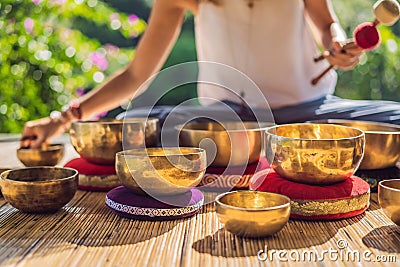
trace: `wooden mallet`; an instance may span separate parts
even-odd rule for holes
[[[381,39],[379,32],[376,27],[379,23],[390,26],[394,24],[398,20],[400,16],[400,6],[397,0],[380,0],[375,3],[373,7],[375,18],[373,22],[364,22],[357,26],[353,33],[354,42],[350,42],[344,46],[342,52],[345,53],[347,49],[358,46],[364,50],[372,50],[380,45]],[[311,81],[311,85],[316,85],[322,77],[323,77],[335,66],[331,65],[326,69],[318,76]],[[317,62],[325,58],[321,55],[313,60]]]

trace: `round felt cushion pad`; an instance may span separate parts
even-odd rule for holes
[[[203,193],[199,190],[194,188],[183,194],[166,197],[163,198],[168,202],[165,198],[171,198],[173,203],[179,203],[179,206],[173,206],[155,199],[150,196],[138,195],[134,194],[123,186],[118,187],[113,189],[106,194],[106,204],[112,211],[121,216],[141,220],[170,220],[183,218],[191,216],[197,213],[202,207],[204,199]]]

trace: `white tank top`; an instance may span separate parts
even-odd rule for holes
[[[242,72],[252,79],[266,98],[271,108],[277,108],[317,99],[327,94],[333,94],[337,78],[336,72],[332,70],[319,81],[316,86],[311,85],[311,80],[320,74],[328,65],[326,60],[316,63],[312,59],[320,54],[304,14],[304,0],[253,0],[254,5],[251,9],[248,5],[249,0],[220,0],[218,5],[207,2],[200,2],[198,13],[195,19],[195,31],[198,60],[216,62],[228,65]],[[198,84],[198,97],[209,97],[221,100],[229,100],[238,102],[238,98],[224,89],[215,87],[211,89],[207,84]],[[246,102],[255,107],[265,107],[264,101],[254,90],[246,91],[246,88],[234,88],[235,93],[243,96]],[[205,77],[207,71],[199,65],[199,80]]]

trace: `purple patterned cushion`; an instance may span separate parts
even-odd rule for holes
[[[123,186],[118,187],[113,189],[106,194],[106,204],[111,210],[119,215],[130,218],[141,220],[168,220],[184,218],[195,214],[202,208],[204,197],[201,191],[194,188],[184,194],[172,196],[163,197],[163,201],[171,203],[179,203],[179,206],[174,206],[160,201],[148,196],[134,194]],[[169,197],[172,201],[167,201]]]

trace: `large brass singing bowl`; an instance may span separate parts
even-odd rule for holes
[[[116,156],[116,171],[121,183],[129,190],[137,194],[154,196],[173,195],[179,194],[187,192],[191,188],[197,186],[201,181],[204,175],[206,167],[206,151],[200,148],[148,148],[146,149],[135,149],[118,152]]]
[[[273,193],[254,191],[234,191],[219,195],[216,199],[215,205],[216,207],[216,212],[220,222],[223,224],[226,230],[236,235],[246,237],[262,237],[272,235],[282,229],[288,221],[290,216],[290,199],[283,195]]]
[[[52,145],[47,145],[37,149],[27,148],[17,148],[17,157],[26,167],[43,166],[54,166],[58,164],[64,155],[64,144],[50,144]]]
[[[2,173],[0,179],[0,184],[1,190],[6,201],[15,208],[28,213],[51,213],[56,211],[68,203],[73,197],[77,189],[78,181],[78,173],[75,169],[56,167],[32,167],[9,170]]]
[[[79,155],[83,158],[95,164],[107,165],[111,165],[115,164],[115,154],[120,151],[133,148],[146,147],[151,147],[157,145],[159,138],[159,128],[158,119],[154,118],[133,118],[124,120],[108,119],[102,119],[98,121],[89,121],[73,122],[71,126],[70,133],[71,142]]]
[[[192,122],[185,125],[175,127],[179,132],[179,142],[180,146],[191,147],[202,147],[207,150],[208,164],[212,166],[219,166],[223,167],[230,166],[243,166],[258,161],[264,148],[264,133],[267,127],[269,127],[273,124],[250,122],[224,122],[220,123],[214,122]],[[203,141],[209,139],[216,145],[204,145]]]
[[[378,200],[381,207],[384,212],[396,225],[400,226],[400,179],[396,179],[392,180],[384,180],[378,183]]]
[[[300,123],[298,124],[290,124],[271,127],[266,132],[267,154],[274,154],[273,161],[271,165],[276,172],[287,179],[298,182],[310,184],[329,184],[342,181],[353,175],[358,168],[363,157],[365,141],[365,134],[360,130],[355,128],[331,124],[320,124]]]
[[[357,128],[364,131],[366,140],[364,157],[360,165],[359,169],[380,169],[395,166],[400,158],[400,126],[390,124],[374,122],[331,119],[317,122],[324,123],[337,124]]]

